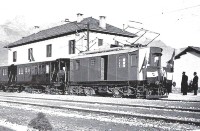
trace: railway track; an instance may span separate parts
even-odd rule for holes
[[[0,96],[3,97],[17,98],[28,99],[26,98],[31,99],[42,100],[53,101],[51,100],[56,101],[65,102],[72,103],[76,103],[91,104],[98,104],[105,105],[114,106],[129,107],[136,107],[147,108],[162,109],[174,110],[179,111],[185,111],[196,112],[200,112],[200,109],[188,108],[174,107],[158,106],[149,105],[129,104],[122,104],[112,103],[98,102],[86,101],[70,100],[55,99],[41,98],[24,97],[17,96]],[[183,101],[184,102],[190,103],[193,102],[191,103],[195,103],[198,101]],[[182,100],[168,100],[171,101],[182,102],[182,101]],[[159,100],[162,101],[169,101],[167,100]]]
[[[184,124],[190,124],[198,126],[200,126],[200,121],[195,121],[199,118],[189,119],[185,119],[178,116],[179,117],[173,117],[175,116],[169,117],[164,116],[166,115],[153,115],[149,113],[149,114],[134,112],[136,113],[130,113],[131,111],[133,112],[137,110],[151,111],[158,112],[166,112],[170,113],[171,112],[175,112],[184,114],[185,113],[190,115],[191,112],[191,116],[198,115],[200,114],[200,110],[198,109],[179,108],[175,107],[174,108],[170,107],[155,106],[135,105],[120,104],[114,103],[93,102],[64,100],[57,99],[37,98],[24,97],[14,96],[1,96],[0,101],[1,102],[12,103],[14,104],[27,105],[40,107],[44,107],[56,109],[60,109],[88,113],[98,114],[110,116],[132,118],[148,119],[151,120],[169,122]],[[98,108],[89,108],[82,106],[84,105],[94,105],[94,107],[102,107],[102,109]],[[128,110],[132,110],[129,112],[123,111],[117,110],[119,111],[114,110],[120,108]],[[74,104],[78,104],[79,106],[65,106],[69,103]],[[50,103],[58,103],[58,102],[63,104],[59,105],[60,104],[53,105],[55,104],[49,104]],[[42,103],[38,102],[36,101],[43,101]],[[28,102],[23,102],[23,101],[27,101]],[[62,105],[66,105],[64,106],[60,106]],[[46,103],[48,103],[47,104],[43,104]],[[111,108],[111,110],[108,109]]]

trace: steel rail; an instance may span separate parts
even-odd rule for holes
[[[28,105],[42,107],[44,107],[56,109],[60,109],[74,111],[82,112],[86,113],[90,113],[90,114],[92,113],[104,115],[109,115],[117,117],[121,117],[136,118],[143,119],[147,120],[145,119],[160,121],[164,121],[168,123],[174,123],[172,122],[183,124],[187,124],[191,125],[200,126],[200,122],[195,121],[185,120],[169,118],[161,117],[149,116],[133,114],[119,113],[100,110],[82,109],[84,108],[80,109],[76,108],[64,107],[56,106],[46,105],[31,103],[21,102],[17,102],[5,100],[0,100],[0,102],[13,103],[15,104]]]

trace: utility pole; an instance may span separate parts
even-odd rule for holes
[[[89,46],[89,21],[87,24],[87,50],[88,52],[90,47]]]

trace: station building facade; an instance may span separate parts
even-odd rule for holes
[[[128,39],[136,37],[136,35],[106,23],[106,17],[100,16],[99,20],[91,17],[83,18],[82,14],[77,14],[77,21],[67,23],[63,25],[58,26],[37,32],[21,39],[6,46],[8,49],[8,65],[14,64],[14,65],[31,63],[55,60],[59,58],[70,58],[77,55],[82,52],[87,51],[91,51],[107,49],[113,46],[120,46],[123,42],[127,42],[127,38]]]

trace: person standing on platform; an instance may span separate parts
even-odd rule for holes
[[[198,85],[198,77],[196,72],[194,72],[194,76],[192,86],[194,90],[194,95],[197,95]]]
[[[181,93],[182,91],[183,95],[187,95],[188,83],[188,76],[184,74],[186,73],[184,72],[183,71],[182,75],[181,88]]]

